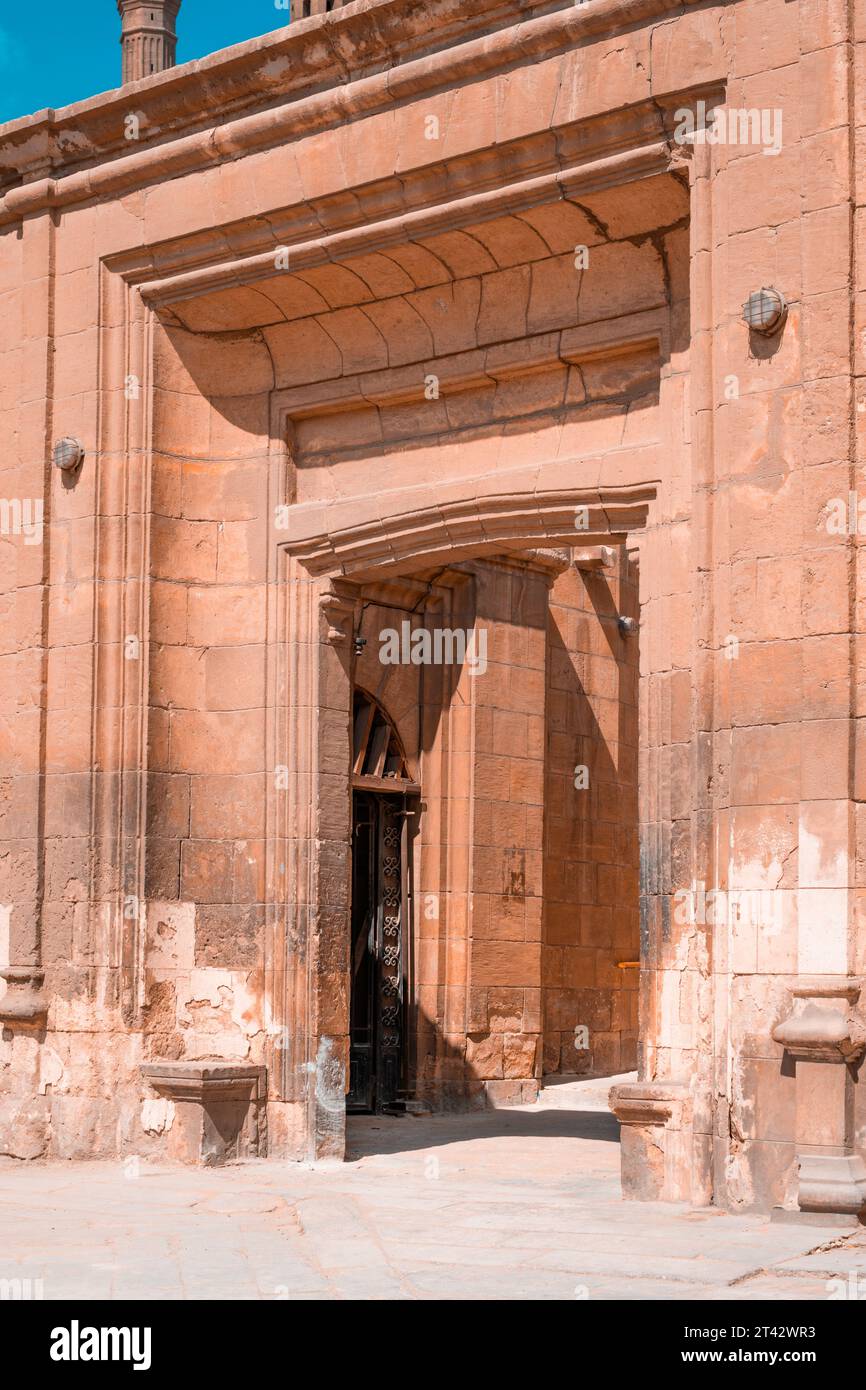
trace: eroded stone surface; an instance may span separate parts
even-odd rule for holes
[[[860,5],[744,0],[719,6],[661,1],[363,0],[328,11],[316,0],[309,18],[226,53],[3,128],[0,150],[2,416],[0,938],[0,1152],[24,1158],[162,1159],[178,1141],[181,1119],[143,1080],[149,1063],[230,1062],[267,1069],[259,1151],[276,1160],[342,1154],[350,1061],[353,688],[379,699],[399,737],[414,790],[407,1072],[410,1099],[442,1110],[533,1101],[544,1074],[613,1076],[639,1065],[638,1090],[619,1089],[626,1185],[635,1195],[760,1211],[798,1209],[816,1150],[851,1180],[818,1184],[852,1207],[866,1154],[862,1064],[864,931],[862,442],[863,315],[860,190],[864,23]],[[380,634],[404,619],[486,640],[484,663],[383,664]],[[838,1062],[793,1027],[803,992],[845,1016]],[[774,337],[748,331],[741,306],[765,285],[783,293],[788,315]],[[726,136],[694,139],[693,113],[725,101]],[[49,464],[54,437],[80,440],[85,461],[73,474]],[[605,545],[614,564],[583,570],[569,556]]]

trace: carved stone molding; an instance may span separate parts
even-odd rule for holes
[[[180,1161],[218,1167],[230,1159],[263,1155],[264,1148],[263,1117],[266,1097],[266,1068],[262,1066],[220,1061],[170,1061],[142,1064],[141,1076],[159,1095],[173,1102],[175,1112],[168,1131],[169,1156]]]
[[[652,485],[578,491],[571,480],[579,471],[577,461],[565,459],[502,471],[480,483],[449,479],[438,485],[401,490],[401,509],[383,517],[381,496],[353,498],[350,513],[345,504],[296,506],[290,509],[287,539],[281,543],[314,575],[343,575],[357,582],[367,577],[382,577],[383,571],[397,573],[512,551],[525,552],[540,542],[542,547],[581,541],[583,532],[617,541],[644,525],[655,490]],[[575,519],[578,507],[586,513],[584,527]]]
[[[521,562],[526,567],[540,570],[545,576],[550,588],[561,573],[568,569],[570,562],[570,554],[568,548],[558,547],[537,547],[508,558],[510,562]]]
[[[47,1017],[48,1003],[43,991],[44,972],[40,969],[28,967],[8,967],[0,972],[0,978],[6,981],[7,988],[0,1001],[0,1021],[19,1022],[37,1022]]]
[[[320,596],[319,605],[327,624],[327,637],[330,642],[338,644],[347,641],[351,633],[351,626],[354,615],[354,598],[329,589]]]
[[[772,1037],[796,1060],[816,1062],[858,1063],[866,1050],[866,1023],[853,1007],[860,995],[860,982],[843,981],[799,986],[790,991],[795,1002],[793,1012],[773,1028]]]
[[[40,112],[11,123],[0,163],[0,179],[11,186],[0,200],[0,225],[48,207],[60,207],[95,196],[119,192],[174,175],[211,167],[219,159],[273,147],[295,137],[298,130],[319,131],[386,109],[428,87],[459,86],[535,53],[538,58],[573,49],[574,45],[681,7],[684,0],[603,0],[551,14],[526,15],[544,0],[445,0],[425,6],[423,21],[408,25],[405,6],[398,0],[378,0],[359,14],[344,6],[328,15],[328,44],[316,25],[291,25],[233,50],[229,60],[222,51],[203,59],[192,73],[182,67],[149,79],[135,97],[143,118],[142,149],[131,156],[122,131],[128,100],[121,87],[59,111]],[[501,17],[510,10],[510,22],[492,38],[484,31],[491,9]],[[280,103],[265,111],[258,110],[263,86],[274,92],[279,72]],[[654,118],[650,132],[666,128],[658,96],[643,105]],[[435,31],[453,35],[456,25],[461,39],[455,47],[440,44]],[[346,87],[347,65],[370,74]],[[226,61],[231,65],[232,102],[226,106]],[[603,124],[606,145],[616,147],[608,119]],[[712,104],[718,81],[699,92]],[[440,51],[435,66],[426,57],[432,41]],[[618,120],[634,119],[631,107]],[[210,115],[207,129],[196,128]]]

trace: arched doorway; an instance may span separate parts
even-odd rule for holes
[[[417,813],[419,785],[411,778],[400,739],[390,719],[374,698],[358,688],[353,696],[352,874],[350,990],[350,1082],[346,1105],[349,1112],[372,1113],[400,1109],[410,1087],[409,1039],[411,1031],[407,1010],[412,965],[411,932],[411,871],[408,820]]]

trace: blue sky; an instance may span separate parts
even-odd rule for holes
[[[0,124],[49,106],[56,108],[118,86],[120,78],[120,20],[115,0],[50,0],[47,5],[36,0],[6,0],[0,9]],[[288,9],[277,8],[274,0],[183,0],[178,20],[178,63],[184,62],[281,27],[288,22]]]

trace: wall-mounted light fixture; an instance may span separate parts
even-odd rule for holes
[[[788,307],[784,296],[777,290],[771,287],[763,287],[758,291],[753,292],[743,306],[743,319],[751,330],[765,336],[772,336],[781,329],[787,316]]]
[[[353,648],[355,655],[360,656],[367,644],[367,638],[361,636],[357,634],[353,638]]]
[[[76,438],[66,436],[55,443],[53,454],[54,465],[64,471],[71,471],[79,467],[85,456],[84,446]]]
[[[632,636],[638,633],[638,621],[632,617],[618,616],[618,627],[622,636]]]

